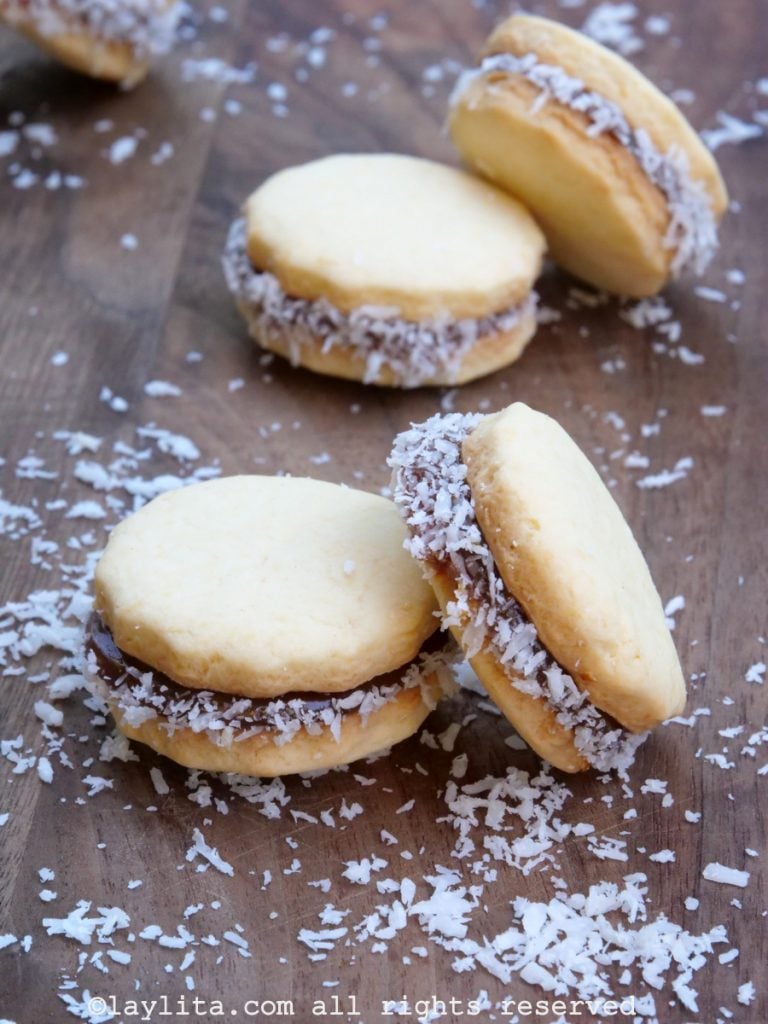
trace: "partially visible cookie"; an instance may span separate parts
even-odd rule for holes
[[[258,188],[245,205],[244,218],[232,225],[224,260],[228,284],[258,343],[318,372],[392,386],[414,387],[426,384],[456,384],[490,372],[516,359],[535,330],[535,300],[531,289],[540,270],[544,246],[542,234],[524,208],[501,191],[466,172],[414,157],[381,154],[334,156],[279,172]]]
[[[142,80],[148,72],[152,58],[169,50],[173,43],[182,5],[176,0],[91,0],[87,3],[70,0],[0,0],[0,19],[20,31],[67,66],[92,77],[131,86]]]
[[[444,624],[450,627],[493,699],[532,747],[565,771],[628,766],[645,731],[683,710],[686,688],[660,600],[644,559],[616,503],[592,466],[567,433],[552,419],[517,402],[497,415],[440,415],[398,436],[391,458],[396,501],[412,536],[408,546],[433,586],[442,607]]]
[[[677,107],[630,63],[587,37],[549,19],[516,14],[499,25],[489,37],[478,68],[463,75],[452,98],[449,121],[453,142],[468,165],[525,202],[544,231],[552,258],[577,276],[607,291],[638,297],[656,294],[668,279],[686,270],[703,271],[717,246],[717,227],[728,199],[716,162]]]

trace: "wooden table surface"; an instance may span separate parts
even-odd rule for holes
[[[701,283],[685,279],[664,293],[657,324],[638,329],[636,306],[601,299],[550,267],[541,285],[543,301],[554,313],[516,366],[454,392],[392,392],[319,378],[260,355],[249,341],[224,285],[219,260],[228,225],[246,194],[278,168],[338,151],[401,151],[456,162],[442,125],[449,88],[507,4],[477,1],[232,0],[225,20],[207,3],[188,37],[139,89],[125,94],[68,73],[8,31],[0,36],[0,131],[18,131],[16,152],[1,159],[0,421],[3,505],[1,642],[8,658],[0,692],[1,740],[0,778],[0,935],[17,936],[0,953],[0,1017],[24,1024],[66,1020],[93,995],[115,1000],[118,1020],[132,1021],[128,999],[221,999],[224,1017],[247,1014],[246,1000],[292,999],[294,1020],[384,1020],[384,999],[474,999],[484,989],[491,1004],[473,1019],[514,1020],[499,1000],[555,998],[513,974],[500,980],[480,965],[464,973],[415,912],[382,939],[364,935],[366,915],[400,897],[389,890],[409,877],[418,903],[434,891],[427,878],[455,871],[454,887],[471,886],[465,934],[481,943],[513,925],[515,897],[541,902],[643,871],[649,922],[662,914],[694,936],[724,924],[728,939],[705,952],[690,985],[698,990],[698,1012],[680,1005],[668,970],[662,990],[649,989],[634,963],[629,985],[612,984],[620,996],[653,994],[660,1022],[765,1021],[768,1009],[760,990],[768,954],[766,888],[765,654],[767,422],[765,142],[759,138],[717,150],[734,204],[723,227],[721,252]],[[641,751],[628,781],[538,776],[540,764],[476,696],[466,694],[439,707],[419,735],[379,760],[315,778],[251,784],[193,775],[141,748],[131,760],[107,759],[109,728],[80,689],[55,702],[64,723],[46,727],[33,711],[50,681],[68,676],[86,568],[103,545],[107,527],[171,475],[289,471],[376,490],[387,484],[386,458],[394,433],[442,408],[496,410],[517,398],[558,418],[599,466],[641,542],[665,603],[678,596],[674,634],[690,687],[686,721],[660,728]],[[695,127],[712,128],[721,109],[749,122],[766,100],[762,0],[681,0],[646,6],[630,21],[641,44],[631,59],[668,91],[677,90]],[[526,874],[493,844],[532,833],[518,811],[526,782],[536,808],[559,800],[556,818],[593,825],[552,843],[548,859]],[[489,777],[501,780],[512,767],[502,829],[483,817],[464,825],[476,850],[457,858],[461,804],[447,807],[458,789]],[[90,902],[90,942],[48,933],[82,901]],[[702,879],[711,861],[751,873],[744,890]],[[548,0],[532,7],[580,27],[590,8]],[[197,829],[233,872],[189,854]],[[333,932],[322,960],[298,937],[301,930]],[[375,858],[368,882],[343,878],[344,862]],[[200,1006],[187,1018],[171,1003],[157,1020],[214,1020]],[[192,440],[191,459],[175,459],[168,431]],[[172,382],[182,394],[155,398],[143,389],[149,381]],[[227,66],[254,80],[224,82]]]

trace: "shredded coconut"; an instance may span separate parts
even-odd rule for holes
[[[702,137],[706,145],[713,152],[724,144],[730,144],[737,145],[749,140],[760,137],[763,133],[763,128],[758,124],[747,122],[721,111],[716,115],[720,127],[707,130],[702,133]]]
[[[159,380],[154,380],[147,382],[144,386],[144,391],[147,396],[152,398],[173,397],[177,397],[182,394],[182,390],[176,385],[170,382]]]
[[[274,345],[288,350],[291,362],[298,365],[302,346],[316,346],[321,343],[324,354],[336,347],[353,351],[365,362],[364,382],[377,382],[387,369],[402,387],[415,388],[436,380],[454,380],[465,355],[488,334],[510,331],[535,312],[537,297],[532,291],[522,303],[481,319],[454,319],[448,316],[417,322],[399,318],[396,308],[362,306],[346,314],[324,299],[310,300],[287,296],[275,275],[254,268],[247,255],[245,221],[241,217],[231,227],[223,259],[223,265],[227,283],[247,320],[251,334],[268,349]]]
[[[746,682],[762,685],[764,682],[766,670],[766,664],[763,662],[756,662],[747,669],[744,677]]]
[[[187,862],[191,862],[199,856],[221,873],[230,876],[234,876],[234,870],[231,864],[223,859],[216,848],[209,845],[201,831],[196,826],[193,830],[193,844],[187,851],[185,857]]]
[[[674,145],[664,154],[657,149],[644,129],[631,127],[618,105],[597,92],[590,90],[581,79],[568,75],[561,67],[540,63],[533,52],[521,57],[506,53],[487,56],[478,68],[464,72],[458,81],[451,100],[452,105],[459,102],[472,82],[479,77],[496,74],[520,75],[533,84],[540,92],[532,110],[535,114],[550,98],[584,115],[589,123],[586,132],[591,138],[608,133],[633,155],[652,184],[663,193],[670,217],[664,240],[665,247],[675,251],[670,270],[676,275],[689,268],[699,275],[706,269],[718,245],[717,229],[709,197],[702,183],[691,178],[688,160],[684,151]]]
[[[443,649],[423,652],[402,670],[402,676],[393,682],[383,680],[339,694],[293,695],[262,701],[235,695],[220,695],[208,690],[195,690],[175,683],[161,674],[124,658],[118,678],[108,682],[94,648],[88,648],[85,657],[85,668],[92,691],[107,703],[116,707],[128,723],[136,727],[155,718],[169,734],[186,728],[204,734],[219,746],[226,747],[268,730],[275,733],[279,744],[289,742],[302,729],[315,736],[328,727],[338,742],[343,715],[354,712],[365,722],[372,713],[395,699],[405,690],[421,687],[423,702],[430,708],[434,707],[438,692],[448,692],[452,685],[450,666],[458,655],[453,644]]]
[[[627,57],[643,48],[643,41],[637,34],[632,23],[638,14],[638,10],[634,3],[626,2],[618,3],[602,2],[591,11],[582,27],[582,32],[604,45],[612,47]]]
[[[750,876],[749,872],[740,870],[725,866],[717,862],[712,862],[707,864],[702,873],[703,877],[707,880],[721,884],[730,885],[742,888],[746,888],[748,884]]]
[[[477,522],[461,450],[462,442],[482,418],[480,414],[437,415],[397,436],[389,464],[395,470],[394,499],[412,535],[405,545],[431,576],[435,563],[446,566],[457,579],[456,593],[443,615],[443,626],[460,628],[466,655],[471,658],[482,651],[491,651],[506,671],[511,686],[548,704],[560,725],[573,733],[576,748],[594,768],[626,770],[633,761],[635,752],[647,734],[635,735],[610,723],[542,645],[537,632],[498,574],[494,561]]]

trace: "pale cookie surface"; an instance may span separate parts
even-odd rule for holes
[[[361,307],[383,307],[390,315],[416,321],[432,317],[483,317],[521,301],[528,295],[541,266],[544,238],[529,214],[518,202],[495,187],[467,173],[433,162],[406,156],[379,154],[334,156],[280,172],[262,185],[246,203],[249,256],[255,268],[275,274],[287,295],[309,299],[324,298],[345,313]]]
[[[306,479],[241,476],[207,482],[161,496],[115,528],[96,572],[96,605],[121,649],[189,687],[250,696],[273,696],[291,690],[335,692],[353,688],[412,659],[436,626],[434,595],[403,548],[405,531],[392,504],[379,496]]]
[[[590,696],[593,703],[632,730],[643,730],[683,710],[686,688],[659,597],[642,554],[622,514],[594,468],[569,435],[552,419],[517,402],[501,413],[483,418],[464,442],[462,450],[478,522],[505,585],[523,607],[549,652]]]

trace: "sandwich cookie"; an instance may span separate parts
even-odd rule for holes
[[[523,737],[542,757],[564,771],[627,769],[649,729],[683,710],[686,688],[660,600],[645,561],[622,514],[594,468],[567,433],[549,417],[518,403],[495,415],[438,415],[398,436],[392,455],[395,500],[410,533],[407,549],[419,561],[441,604],[444,625],[450,628],[493,700]]]
[[[191,768],[267,776],[342,765],[386,748],[414,733],[452,680],[450,647],[433,634],[438,625],[434,595],[403,546],[406,532],[392,503],[379,496],[308,479],[237,476],[203,483],[161,495],[114,529],[95,573],[95,610],[88,626],[85,649],[86,674],[95,692],[108,704],[120,732]]]
[[[0,19],[19,30],[67,66],[95,78],[116,82],[126,86],[135,85],[146,76],[152,57],[171,50],[182,5],[175,0],[0,0]]]
[[[492,372],[516,360],[535,331],[536,298],[532,288],[541,266],[545,240],[531,217],[518,202],[490,184],[455,168],[406,155],[338,155],[282,171],[267,180],[246,202],[243,215],[230,229],[224,260],[226,279],[254,339],[262,346],[316,372],[375,384],[404,387],[459,384]]]
[[[526,203],[544,231],[552,258],[577,276],[604,290],[635,297],[651,296],[687,268],[702,273],[717,247],[717,225],[727,205],[727,194],[715,160],[677,107],[627,61],[576,31],[538,16],[515,15],[499,25],[487,40],[480,66],[460,77],[450,103],[449,126],[453,140],[466,163]]]

